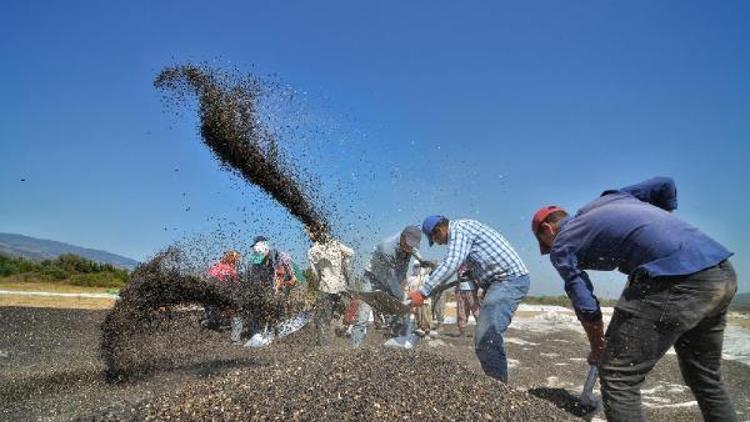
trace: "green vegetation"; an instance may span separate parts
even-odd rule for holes
[[[567,296],[562,295],[560,296],[527,296],[522,302],[528,304],[541,305],[554,305],[563,307],[572,308],[570,300]],[[599,298],[600,304],[601,306],[610,307],[614,306],[618,300],[612,299],[605,299]]]
[[[129,273],[125,270],[117,268],[109,264],[101,264],[73,254],[63,254],[53,260],[46,260],[39,262],[31,261],[23,258],[0,255],[0,281],[31,282],[51,282],[86,287],[102,287],[121,288],[129,281]]]

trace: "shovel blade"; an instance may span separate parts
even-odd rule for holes
[[[583,405],[592,409],[589,413],[589,415],[596,413],[602,409],[602,402],[594,395],[593,390],[597,379],[598,371],[597,367],[592,365],[589,369],[582,393],[578,401]]]
[[[373,308],[382,313],[389,315],[402,315],[410,311],[410,307],[402,302],[402,301],[383,291],[379,290],[375,290],[370,292],[362,292],[350,291],[349,293],[368,304]]]

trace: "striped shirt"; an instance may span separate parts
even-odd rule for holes
[[[494,281],[502,281],[511,277],[528,275],[528,269],[516,252],[503,236],[493,229],[475,220],[467,219],[458,219],[449,222],[448,241],[448,252],[446,258],[432,273],[424,283],[420,291],[426,296],[437,286],[448,280],[458,269],[462,263],[466,263],[479,283],[480,287],[486,287]]]

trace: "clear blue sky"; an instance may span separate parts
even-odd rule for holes
[[[341,225],[352,226],[362,213],[369,215],[357,234],[364,255],[376,240],[432,213],[477,218],[498,228],[514,244],[533,271],[533,293],[562,294],[562,286],[547,261],[540,258],[529,229],[530,214],[541,205],[553,202],[575,210],[606,188],[619,187],[655,175],[672,175],[679,185],[680,215],[734,250],[743,291],[750,289],[750,230],[747,223],[750,140],[750,3],[745,1],[511,2],[400,1],[168,2],[45,2],[5,1],[0,14],[0,231],[50,238],[142,259],[176,239],[217,229],[243,232],[243,238],[262,230],[297,244],[289,246],[298,256],[303,249],[299,227],[262,195],[221,171],[198,139],[194,111],[175,116],[165,112],[151,81],[163,66],[189,61],[214,63],[264,74],[274,74],[301,93],[306,141],[318,154],[303,166],[320,177],[327,192],[345,202]],[[611,274],[594,274],[597,292],[616,297],[622,278]]]

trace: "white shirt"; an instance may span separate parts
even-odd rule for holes
[[[319,289],[323,292],[333,294],[339,293],[345,290],[348,284],[350,258],[354,255],[354,251],[349,247],[336,240],[332,239],[324,243],[314,243],[308,251],[308,258],[312,270],[319,281]]]

